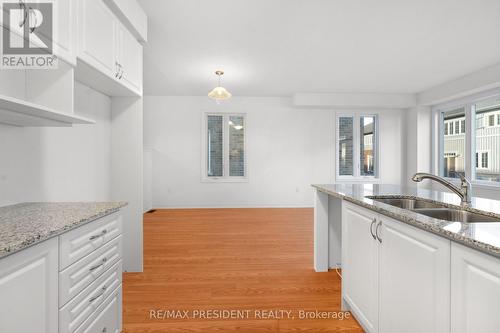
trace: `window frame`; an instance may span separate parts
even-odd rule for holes
[[[436,128],[436,132],[433,131],[433,136],[432,141],[434,142],[433,147],[437,147],[436,152],[432,152],[433,158],[433,173],[450,181],[456,180],[458,178],[444,177],[444,140],[445,136],[465,135],[465,156],[464,161],[465,173],[467,177],[467,168],[470,167],[470,161],[467,141],[468,137],[468,133],[470,130],[470,119],[468,119],[467,110],[467,105],[462,103],[455,104],[451,104],[439,107],[432,108],[433,118],[433,128]],[[446,135],[444,129],[445,125],[455,124],[455,121],[451,121],[447,123],[444,122],[444,113],[454,110],[464,108],[465,118],[465,133],[462,132],[461,127],[458,134],[455,134],[455,130],[453,127],[453,132],[450,132],[450,128],[448,128],[448,134]],[[462,124],[460,120],[459,124],[460,128]],[[475,155],[474,157],[474,164],[475,162]]]
[[[202,136],[201,145],[201,183],[247,183],[249,178],[248,165],[248,154],[247,150],[248,142],[247,120],[248,121],[247,113],[239,112],[216,112],[206,111],[202,113],[202,125],[201,132]],[[217,177],[208,176],[208,146],[208,116],[223,116],[223,138],[222,142],[223,148],[223,176]],[[229,176],[229,120],[231,116],[243,116],[244,128],[243,152],[244,156],[244,166],[245,176]]]
[[[444,168],[443,161],[444,152],[443,141],[440,137],[444,138],[444,126],[441,126],[443,120],[441,113],[463,107],[465,110],[465,122],[466,126],[465,137],[465,176],[474,186],[487,188],[489,187],[496,188],[500,188],[500,182],[481,180],[476,178],[476,125],[477,127],[476,118],[475,105],[480,102],[492,99],[500,99],[500,89],[494,89],[442,104],[431,106],[432,118],[432,172],[442,177]],[[458,182],[457,178],[443,177],[451,182]],[[490,160],[491,154],[489,151],[488,156],[488,168],[491,165]],[[487,120],[483,117],[483,126],[488,126]],[[481,165],[479,163],[479,170],[481,170]],[[478,161],[481,163],[481,157]]]
[[[375,183],[380,181],[380,154],[379,115],[378,113],[362,112],[337,112],[335,115],[335,133],[334,137],[335,143],[335,181],[340,183],[345,182],[362,182]],[[374,176],[368,175],[365,176],[361,175],[360,140],[360,121],[361,117],[374,117],[374,135],[375,145],[373,145],[375,152],[375,162],[374,164],[375,172]],[[353,163],[353,175],[340,175],[340,159],[339,152],[340,146],[339,133],[340,135],[339,126],[339,119],[343,117],[349,117],[353,118],[353,156],[355,156]]]

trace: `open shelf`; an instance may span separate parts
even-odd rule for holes
[[[0,123],[17,126],[30,127],[66,127],[71,126],[74,124],[93,124],[96,122],[87,118],[65,113],[40,105],[16,98],[8,96],[0,95]]]

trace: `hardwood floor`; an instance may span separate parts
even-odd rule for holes
[[[313,272],[313,209],[178,209],[174,210],[157,210],[144,216],[144,273],[125,273],[123,282],[124,318],[124,333],[196,332],[363,332],[358,323],[351,317],[347,319],[299,319],[300,310],[339,312],[340,308],[340,280],[336,272],[318,273]],[[240,319],[206,319],[198,318],[203,312],[209,310],[248,310],[248,316],[243,311]],[[289,311],[294,318],[280,317],[281,313],[261,312],[262,310]],[[154,312],[155,318],[151,318],[153,310],[180,311],[176,312]],[[186,310],[189,318],[182,318]],[[269,314],[267,319],[262,318],[264,313]],[[167,313],[175,318],[166,318]]]

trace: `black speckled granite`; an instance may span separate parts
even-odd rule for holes
[[[48,239],[54,237],[92,221],[115,212],[128,204],[124,202],[95,202],[85,203],[82,202],[78,203],[22,203],[8,206],[0,207],[0,258],[7,256]]]
[[[443,203],[448,207],[461,209],[459,196],[452,193],[427,190],[393,185],[371,184],[327,184],[323,185],[313,185],[317,190],[359,205],[384,215],[433,233],[469,247],[500,258],[500,222],[471,223],[451,222],[433,218],[408,210],[375,201],[366,197],[373,196],[382,196],[420,198],[428,199],[434,202]],[[500,221],[500,201],[476,197],[472,197],[472,202],[466,210],[498,218]]]

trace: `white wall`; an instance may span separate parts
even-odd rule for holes
[[[224,207],[313,206],[313,198],[310,183],[331,183],[334,179],[334,134],[335,115],[334,110],[297,108],[291,106],[291,98],[233,98],[229,101],[218,105],[206,97],[181,97],[147,96],[144,103],[145,127],[145,147],[152,150],[152,195],[154,208],[171,207]],[[249,181],[245,183],[201,183],[201,157],[202,113],[208,111],[247,112],[247,152]],[[381,154],[381,177],[383,182],[396,183],[401,182],[402,158],[402,139],[403,113],[397,110],[380,112]]]
[[[430,155],[432,138],[431,131],[431,126],[432,122],[431,117],[431,111],[430,107],[421,106],[417,107],[411,108],[406,111],[406,129],[405,133],[406,145],[406,174],[404,175],[405,181],[402,183],[416,188],[417,184],[410,179],[416,172],[432,172],[431,165],[431,153]],[[418,184],[419,187],[427,187],[427,182]]]
[[[149,149],[144,149],[143,169],[143,196],[144,194],[143,203],[143,211],[146,212],[153,208],[152,189],[152,168],[153,164],[152,157],[152,151]]]
[[[75,113],[97,120],[95,125],[78,125],[66,128],[25,128],[0,125],[0,205],[30,201],[106,201],[110,199],[110,137],[111,133],[110,122],[111,118],[110,99],[106,96],[76,82],[75,93]]]

